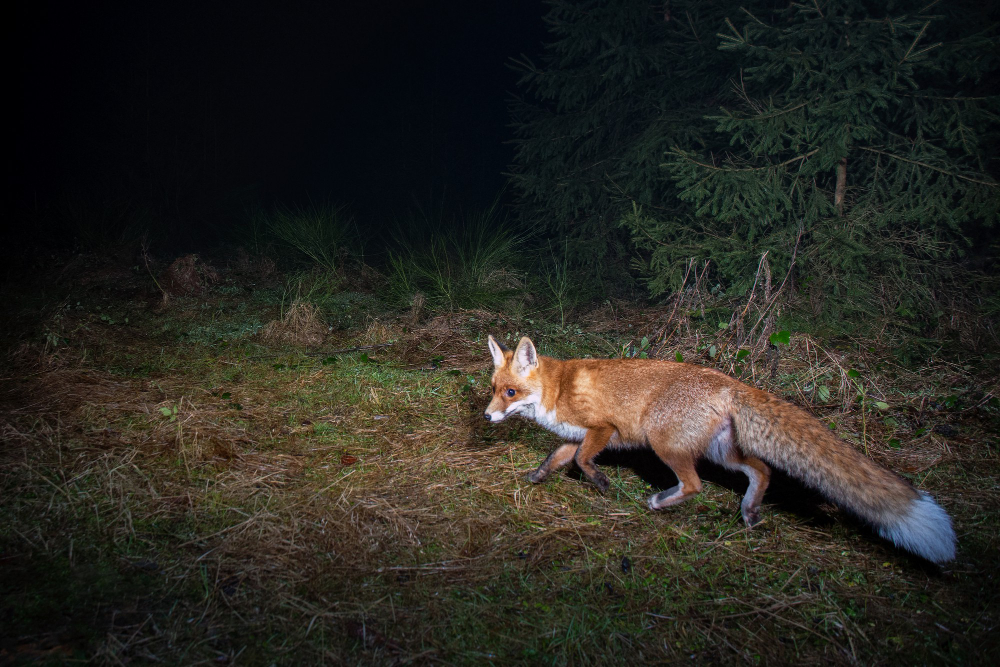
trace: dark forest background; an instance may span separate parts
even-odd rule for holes
[[[937,331],[950,309],[991,316],[997,251],[997,8],[993,3],[847,2],[611,2],[399,3],[35,3],[18,7],[15,28],[17,110],[7,248],[34,247],[171,254],[240,248],[288,260],[310,245],[347,267],[350,258],[397,280],[398,293],[428,291],[441,256],[458,265],[477,252],[537,280],[518,283],[566,306],[605,298],[660,299],[683,289],[693,275],[716,295],[738,297],[754,287],[764,267],[810,318],[836,324],[875,316],[923,334]],[[448,307],[477,305],[489,290],[469,289],[467,299],[443,298]]]
[[[80,189],[95,197],[127,197],[159,213],[210,222],[229,204],[255,197],[264,202],[335,199],[369,210],[372,199],[406,207],[411,197],[445,189],[461,203],[489,203],[503,184],[502,173],[509,161],[506,98],[515,86],[515,75],[506,65],[508,56],[536,49],[544,36],[540,2],[459,3],[272,2],[253,0],[244,3],[210,2],[95,3],[38,2],[19,6],[13,37],[16,43],[19,126],[15,138],[14,182],[20,199],[43,206]]]

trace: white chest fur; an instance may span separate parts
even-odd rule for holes
[[[532,417],[538,424],[564,438],[572,442],[578,442],[582,441],[588,429],[563,422],[558,421],[555,409],[549,411],[545,410],[540,403],[534,404],[534,413]]]

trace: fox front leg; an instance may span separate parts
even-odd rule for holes
[[[610,485],[610,480],[604,473],[600,471],[593,461],[600,452],[608,443],[615,430],[612,426],[602,426],[598,427],[592,427],[588,429],[575,455],[575,462],[587,478],[598,488],[601,493],[605,493]]]
[[[565,466],[573,460],[580,445],[567,443],[562,445],[554,450],[536,470],[528,475],[527,478],[530,482],[537,484],[543,481],[553,472]]]

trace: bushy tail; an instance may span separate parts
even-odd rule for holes
[[[956,538],[949,515],[927,494],[917,490],[895,474],[872,461],[838,438],[820,422],[801,409],[773,395],[748,387],[737,397],[734,423],[738,445],[744,451],[786,472],[819,491],[832,501],[874,525],[880,535],[905,549],[936,563],[941,563],[955,559]]]

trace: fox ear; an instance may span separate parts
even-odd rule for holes
[[[514,353],[513,364],[515,371],[522,376],[526,376],[534,369],[538,366],[538,359],[536,350],[531,340],[527,337],[522,337]]]
[[[488,345],[493,361],[495,367],[498,368],[503,366],[506,362],[504,352],[508,349],[503,344],[498,342],[490,335],[488,338]]]

